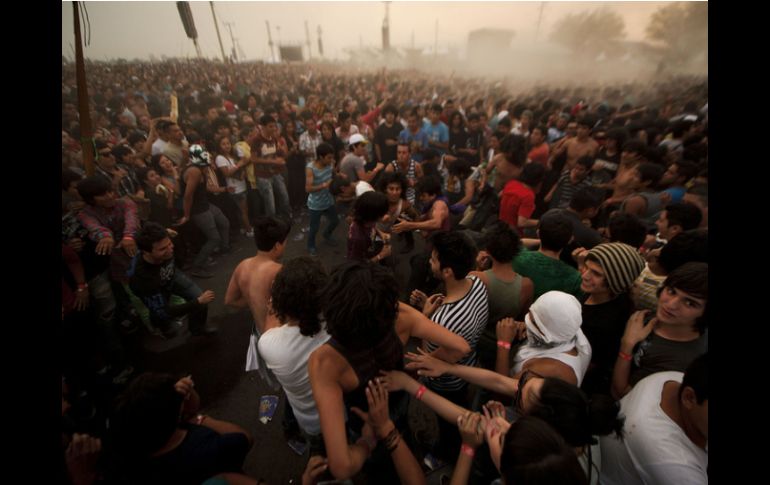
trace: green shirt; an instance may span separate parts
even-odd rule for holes
[[[579,299],[584,296],[580,289],[582,278],[577,270],[561,261],[550,258],[537,251],[531,251],[524,248],[513,261],[512,266],[515,271],[525,277],[529,277],[534,283],[534,294],[533,301],[543,294],[549,291],[561,291],[572,295]]]

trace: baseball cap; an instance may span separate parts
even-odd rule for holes
[[[360,143],[366,144],[368,143],[366,139],[363,135],[359,134],[353,134],[349,139],[349,146],[351,146]]]

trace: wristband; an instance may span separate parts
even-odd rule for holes
[[[422,385],[418,390],[415,395],[415,397],[417,400],[421,400],[423,395],[427,390],[426,386]]]
[[[201,425],[205,420],[207,416],[205,415],[201,415],[199,414],[196,419],[196,423],[197,425]]]
[[[461,453],[466,455],[472,458],[475,456],[475,449],[468,445],[464,443],[463,443],[461,447]]]
[[[498,340],[497,342],[497,346],[503,348],[507,349],[511,349],[511,343],[502,340]]]
[[[625,360],[630,362],[632,360],[632,356],[621,351],[620,351],[618,355],[621,359]]]

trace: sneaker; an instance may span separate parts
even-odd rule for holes
[[[296,242],[301,241],[304,239],[304,235],[301,231],[294,236],[293,235],[292,240]]]
[[[317,256],[317,249],[315,248],[308,248],[308,252],[310,256]]]
[[[205,279],[212,278],[214,275],[206,270],[202,268],[196,268],[189,274],[192,276],[198,278]]]
[[[245,231],[244,235],[248,238],[253,238],[254,236],[254,231],[255,230],[251,229],[247,231]]]

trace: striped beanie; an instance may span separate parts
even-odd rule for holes
[[[613,294],[618,295],[627,291],[645,267],[645,261],[632,246],[623,243],[616,242],[600,244],[590,250],[587,257],[598,262],[604,272],[608,287]]]

